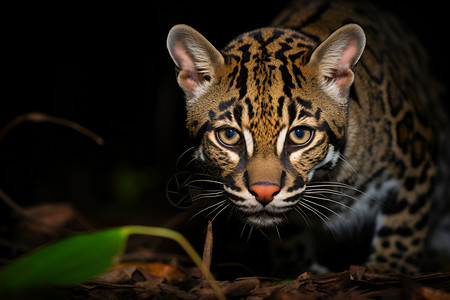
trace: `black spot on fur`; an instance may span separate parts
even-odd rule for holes
[[[388,191],[384,201],[385,205],[383,205],[382,210],[383,214],[390,215],[399,213],[405,209],[408,205],[408,203],[406,199],[402,198],[403,199],[398,199],[398,190],[395,188],[393,188]]]
[[[318,107],[314,115],[317,120],[320,120],[321,113],[321,109],[319,108]]]
[[[407,112],[402,120],[398,122],[396,126],[397,138],[397,144],[398,146],[405,154],[409,152],[409,148],[411,144],[411,134],[413,130],[413,121],[412,114],[411,112]]]
[[[285,171],[283,170],[281,174],[280,183],[280,189],[282,189],[283,188],[285,184],[286,178],[287,175]]]
[[[415,180],[416,182],[415,178],[411,177],[407,177],[405,180],[405,187],[410,191],[412,191],[414,189],[415,185]]]
[[[235,191],[240,192],[242,189],[236,185],[236,182],[232,176],[232,175],[228,174],[224,179],[224,185],[229,188]]]
[[[398,174],[399,178],[405,177],[404,176],[406,170],[406,167],[403,161],[399,160],[397,160],[395,164],[398,169]]]
[[[246,97],[245,102],[247,105],[248,109],[248,113],[249,119],[252,119],[254,117],[253,106],[249,98],[247,98]]]
[[[309,112],[307,110],[301,109],[298,115],[299,120],[300,118],[305,116],[308,117],[312,117],[313,115]]]
[[[226,110],[228,108],[232,105],[233,105],[236,100],[236,98],[233,98],[227,101],[221,101],[219,104],[219,110],[222,111]]]
[[[404,106],[403,104],[404,100],[406,97],[404,93],[395,84],[391,85],[391,82],[388,82],[388,88],[387,86],[388,94],[387,92],[388,98],[388,102],[391,108],[391,113],[394,117],[397,116],[400,111],[403,107]]]
[[[418,238],[416,238],[412,240],[411,245],[413,246],[417,246],[421,243],[422,239]]]
[[[311,101],[302,99],[298,97],[296,99],[300,104],[303,108],[310,110],[312,108],[312,104]]]
[[[234,82],[239,69],[238,66],[235,66],[232,72],[232,73],[229,74],[228,77],[230,79],[230,83],[229,85],[230,89],[235,83]]]
[[[228,111],[224,113],[217,118],[219,120],[227,119],[231,121],[232,121],[232,115],[230,111]]]
[[[376,257],[376,261],[382,263],[386,263],[388,260],[383,256],[379,255]]]
[[[407,247],[403,245],[400,241],[397,240],[395,243],[396,248],[400,251],[403,252],[407,251],[408,249]]]
[[[409,237],[414,235],[414,233],[412,229],[408,227],[404,226],[397,228],[395,231],[396,234],[405,237]]]
[[[391,228],[387,227],[383,227],[379,230],[378,235],[380,237],[386,237],[390,236],[394,234],[394,230]]]
[[[242,112],[241,105],[240,107],[239,105],[234,107],[233,112],[234,120],[239,124],[237,125],[241,126]]]
[[[413,215],[414,214],[419,210],[427,203],[428,197],[425,195],[420,195],[415,202],[415,203],[410,206],[409,213]]]
[[[293,62],[292,66],[292,70],[294,75],[294,77],[299,88],[303,87],[300,79],[306,80],[301,70],[298,65],[299,65],[299,63],[295,63],[295,61],[303,56],[305,56],[304,55],[306,51],[301,51],[295,54],[289,55],[289,59]]]
[[[293,89],[295,87],[293,81],[292,82],[292,77],[290,73],[285,65],[281,65],[279,68],[280,71],[282,76],[283,83],[283,91],[288,98],[292,97],[292,94],[291,89]]]
[[[336,136],[336,135],[331,129],[327,121],[323,121],[321,125],[318,128],[319,131],[325,131],[328,136],[330,143],[336,147],[336,148],[341,144],[342,140]]]
[[[244,183],[247,188],[248,189],[250,185],[249,182],[249,176],[247,171],[245,171],[243,175],[244,181]]]
[[[295,190],[297,190],[303,187],[305,182],[304,181],[302,177],[298,177],[294,180],[293,185],[293,186],[287,189],[289,190],[286,191],[291,192]]]
[[[283,96],[281,96],[278,100],[278,102],[277,113],[279,117],[282,117],[283,110],[285,97]]]
[[[245,65],[250,59],[250,54],[249,49],[251,45],[250,44],[246,44],[242,46],[241,46],[238,50],[242,52],[242,59],[240,63],[241,65],[241,69],[237,78],[236,83],[236,88],[239,89],[239,99],[243,99],[247,93],[247,89],[248,71],[247,67]]]
[[[405,262],[411,264],[415,264],[417,260],[417,256],[416,255],[413,255],[405,257]]]
[[[413,167],[416,167],[420,165],[425,159],[426,153],[427,153],[426,148],[426,141],[424,137],[416,133],[413,138],[412,145],[412,156],[411,154],[412,159],[411,160]]]
[[[289,121],[290,124],[292,124],[295,119],[297,115],[297,108],[295,104],[296,103],[291,102],[288,107]]]
[[[423,229],[428,225],[429,215],[425,213],[419,221],[415,224],[414,228],[419,231]]]
[[[237,202],[245,202],[246,200],[244,198],[236,196],[237,195],[231,194],[227,194],[227,196],[228,198],[233,200]]]
[[[212,126],[210,122],[208,121],[206,121],[200,128],[197,132],[196,137],[195,135],[195,140],[197,144],[201,144],[200,143],[203,138],[204,134],[208,131],[212,130]]]

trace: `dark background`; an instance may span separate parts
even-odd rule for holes
[[[52,124],[24,123],[11,130],[0,143],[0,187],[20,205],[27,206],[47,202],[54,203],[69,202],[96,227],[130,224],[162,225],[180,211],[173,208],[165,198],[165,184],[174,172],[177,159],[190,145],[184,123],[185,117],[183,96],[176,83],[174,67],[166,49],[165,41],[168,32],[173,25],[183,23],[193,26],[206,37],[219,49],[240,33],[268,25],[288,1],[263,2],[230,0],[221,3],[210,1],[149,1],[145,6],[131,3],[79,4],[27,5],[12,7],[3,12],[9,18],[3,29],[3,95],[0,101],[0,128],[20,114],[37,111],[74,121],[93,131],[105,139],[105,146],[98,146],[88,138],[68,128]],[[431,55],[436,74],[447,86],[449,65],[447,44],[448,19],[444,2],[432,1],[412,2],[377,1],[382,7],[398,15],[420,38]],[[6,225],[0,227],[3,234],[7,233],[16,218],[9,208],[0,201],[0,216]]]
[[[231,1],[219,7],[213,2],[185,1],[154,1],[143,6],[127,4],[56,6],[31,6],[16,8],[11,11],[11,22],[6,29],[7,41],[2,47],[8,54],[3,58],[6,64],[4,89],[0,110],[0,128],[19,115],[33,110],[74,121],[91,130],[105,139],[105,145],[101,148],[84,136],[70,129],[51,124],[26,123],[15,128],[6,135],[0,146],[0,186],[19,204],[27,205],[45,202],[70,201],[84,214],[88,214],[100,225],[126,223],[153,222],[145,218],[146,210],[171,208],[165,198],[165,182],[175,171],[176,159],[190,146],[185,127],[184,98],[176,82],[174,66],[166,48],[166,36],[172,26],[179,23],[189,24],[199,30],[220,48],[239,33],[268,24],[283,5],[278,3],[269,9],[258,3]]]

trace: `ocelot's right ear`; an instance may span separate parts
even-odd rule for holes
[[[178,83],[185,93],[188,101],[196,98],[207,90],[207,89],[216,78],[216,72],[218,68],[224,64],[224,59],[220,52],[204,37],[198,32],[192,28],[186,25],[176,25],[169,32],[167,40],[167,45],[169,52],[179,71],[177,79]]]

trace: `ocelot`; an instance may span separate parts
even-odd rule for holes
[[[440,86],[430,73],[427,56],[418,40],[408,33],[395,18],[362,1],[296,1],[275,19],[271,26],[244,33],[234,39],[220,52],[202,35],[188,25],[176,25],[169,32],[167,43],[169,52],[177,68],[177,80],[186,97],[187,128],[195,144],[194,158],[209,171],[221,188],[223,197],[214,207],[229,207],[248,226],[255,228],[277,227],[286,222],[293,223],[298,220],[308,225],[313,217],[322,221],[324,230],[330,230],[337,241],[346,240],[349,235],[357,239],[369,231],[370,251],[366,260],[367,265],[378,271],[412,273],[419,271],[419,260],[425,246],[433,198],[439,198],[442,202],[446,192],[442,188],[439,195],[434,192],[448,172],[439,166],[442,152],[434,115],[439,109]]]

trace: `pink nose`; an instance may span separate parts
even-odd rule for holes
[[[262,205],[266,205],[273,200],[274,196],[280,191],[280,187],[278,185],[267,182],[257,182],[259,183],[252,184],[249,189],[251,193],[255,196],[257,201],[261,203]]]

